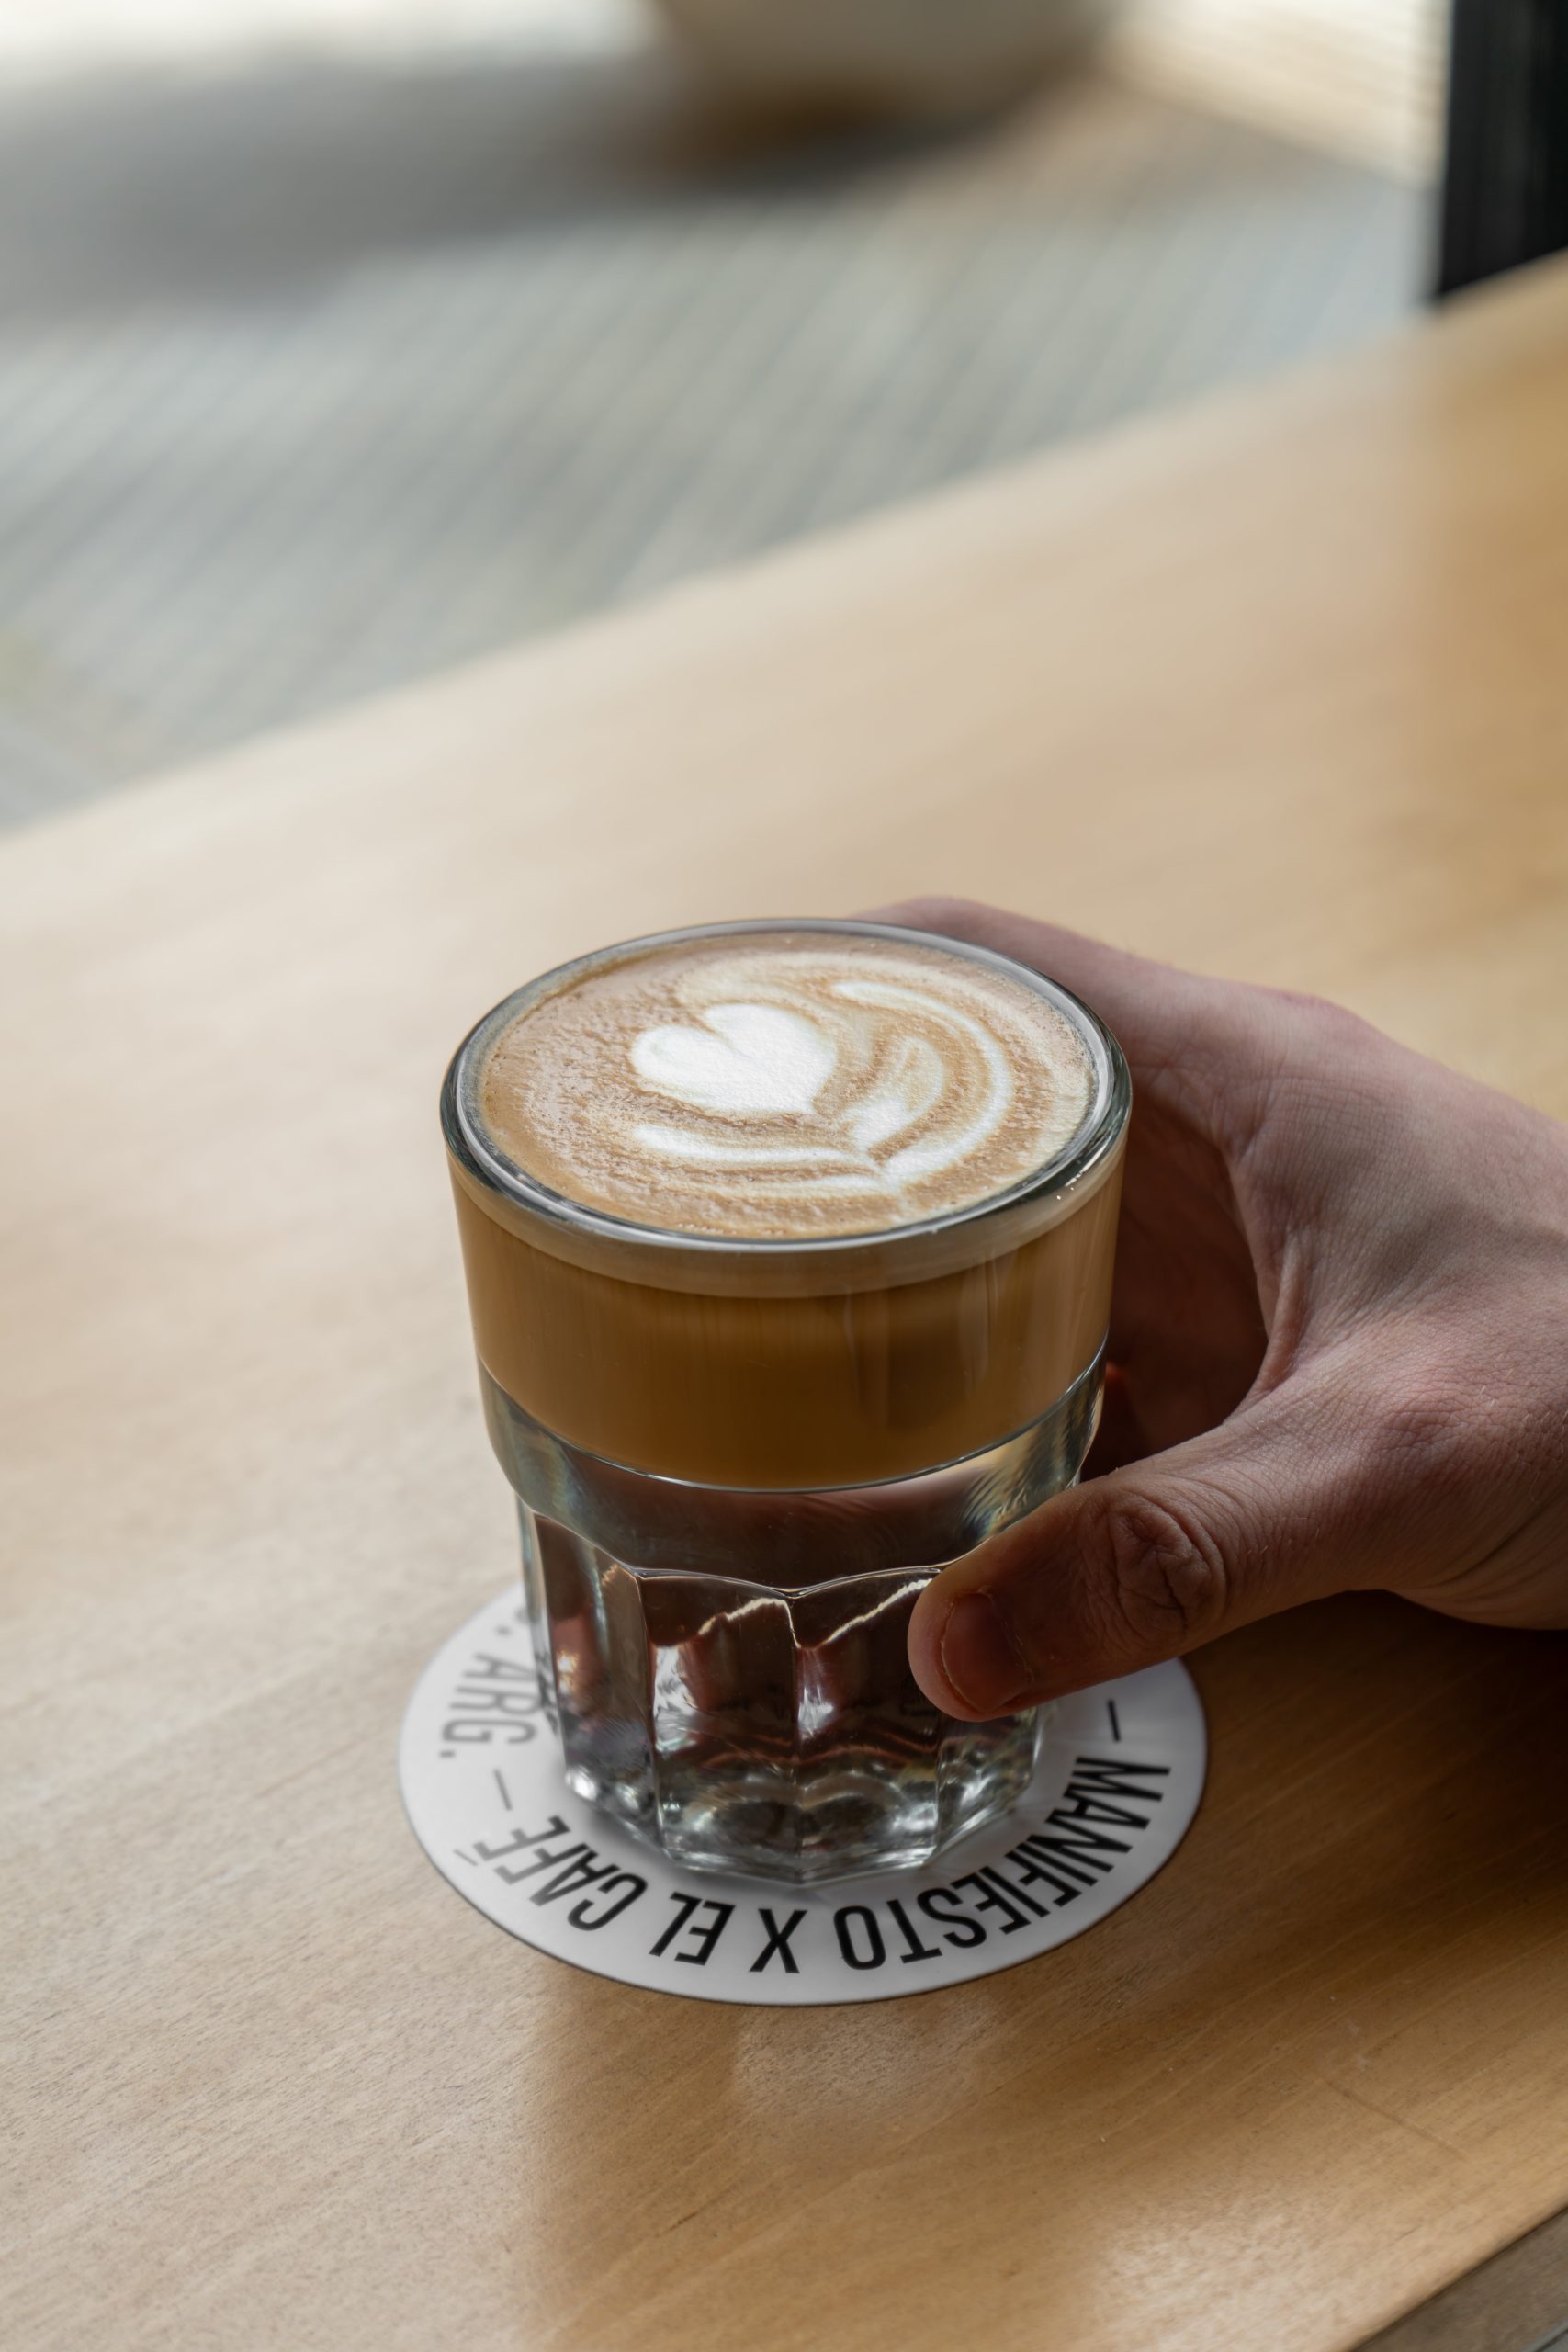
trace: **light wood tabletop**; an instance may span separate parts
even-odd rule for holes
[[[434,1105],[444,1059],[471,1017],[525,976],[601,941],[686,919],[846,909],[931,887],[1002,899],[1178,961],[1337,995],[1407,1040],[1562,1113],[1568,1109],[1568,275],[1546,270],[1338,369],[1057,456],[17,838],[0,854],[4,1246],[5,1894],[9,2060],[0,2339],[21,2347],[558,2347],[559,2352],[915,2352],[958,2344],[1003,2352],[1328,2352],[1360,2341],[1568,2199],[1568,1875],[1562,1871],[1562,1642],[1466,1629],[1373,1597],[1318,1607],[1230,1638],[1194,1661],[1213,1740],[1209,1793],[1176,1860],[1115,1917],[1053,1955],[964,1988],[860,2007],[787,2012],[681,2002],[585,1975],[515,1943],[457,1898],[413,1844],[393,1780],[399,1716],[425,1658],[513,1572],[510,1500],[483,1440]]]

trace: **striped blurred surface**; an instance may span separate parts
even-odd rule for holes
[[[1087,74],[1003,116],[943,131],[795,134],[727,119],[671,61],[649,54],[444,52],[425,58],[316,58],[72,76],[0,93],[0,820],[21,820],[170,763],[1067,436],[1371,335],[1414,304],[1426,269],[1427,199],[1419,187]]]

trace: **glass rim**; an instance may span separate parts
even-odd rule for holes
[[[1122,1047],[1101,1016],[1063,984],[1009,955],[939,933],[856,918],[767,917],[687,926],[635,936],[566,960],[513,989],[475,1023],[451,1057],[440,1092],[443,1135],[454,1159],[481,1188],[560,1230],[622,1249],[698,1259],[710,1264],[831,1262],[870,1249],[884,1252],[966,1231],[1073,1193],[1107,1163],[1124,1136],[1131,1107],[1131,1078]],[[543,1183],[494,1146],[477,1110],[477,1080],[491,1044],[523,1012],[592,973],[644,954],[711,939],[801,932],[868,937],[953,954],[1029,987],[1066,1018],[1088,1049],[1094,1075],[1094,1097],[1082,1123],[1062,1150],[997,1193],[919,1220],[832,1236],[786,1237],[728,1236],[652,1225],[589,1207]]]

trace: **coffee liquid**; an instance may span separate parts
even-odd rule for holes
[[[1106,1329],[1126,1101],[1114,1044],[1066,993],[1001,957],[876,925],[736,925],[606,950],[520,991],[481,1023],[453,1063],[444,1109],[479,1356],[497,1386],[539,1426],[600,1460],[665,1477],[741,1490],[879,1485],[981,1452],[1043,1415],[1095,1363]]]

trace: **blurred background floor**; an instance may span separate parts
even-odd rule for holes
[[[0,820],[21,821],[185,759],[1077,434],[1368,337],[1416,304],[1427,266],[1429,198],[1420,180],[1236,119],[1138,85],[1106,60],[1060,77],[1007,110],[939,130],[805,129],[739,116],[629,16],[528,17],[499,41],[494,20],[426,44],[404,15],[397,42],[352,38],[306,53],[286,40],[182,50],[178,36],[117,56],[90,5],[54,17],[73,36],[39,62],[0,3]],[[363,30],[378,24],[376,0],[338,1]]]

